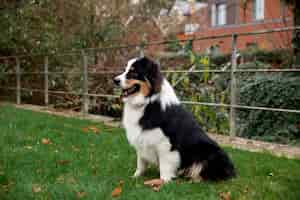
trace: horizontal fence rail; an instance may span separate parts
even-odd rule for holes
[[[258,31],[244,32],[240,33],[228,34],[222,34],[214,36],[201,37],[193,36],[187,39],[173,40],[155,41],[146,43],[130,44],[119,45],[107,47],[97,48],[86,48],[83,50],[88,51],[104,51],[112,49],[133,48],[137,48],[144,49],[140,47],[142,47],[162,45],[164,45],[179,41],[180,42],[195,41],[202,40],[215,39],[226,38],[230,38],[234,35],[238,36],[256,35],[272,33],[277,32],[287,32],[291,31],[300,30],[300,27],[296,26],[298,27],[291,27],[279,28],[269,29]],[[67,52],[42,53],[30,54],[24,54],[9,56],[1,56],[0,59],[17,58],[15,57],[21,58],[26,57],[47,56],[56,56],[77,55],[82,53],[82,50],[78,49],[80,50],[75,50]]]
[[[300,110],[287,109],[277,108],[263,107],[253,106],[235,105],[219,103],[202,102],[188,101],[182,101],[180,102],[187,105],[210,106],[217,107],[221,107],[232,108],[230,107],[242,109],[261,110],[279,112],[296,113],[300,113]],[[103,94],[94,94],[88,93],[87,96],[94,97],[112,98],[116,98],[119,99],[120,97],[119,95]],[[67,94],[72,95],[81,96],[84,94],[77,92],[58,91],[48,90],[48,93],[59,94]],[[20,90],[31,92],[37,92],[44,93],[43,89],[20,88]],[[17,88],[13,87],[1,87],[0,85],[0,89],[17,90]]]
[[[236,73],[247,73],[266,72],[300,72],[300,69],[294,68],[287,68],[285,69],[237,69],[233,72]],[[163,70],[160,72],[165,73],[231,73],[231,70],[195,70],[191,71],[187,70]],[[32,74],[34,75],[39,74],[43,75],[44,74],[64,74],[69,75],[67,74],[74,75],[80,75],[83,73],[79,72],[46,72],[48,73],[42,72],[20,72],[18,73],[26,75],[28,74]],[[121,71],[103,71],[91,72],[87,72],[87,73],[92,75],[93,74],[118,74],[124,72],[120,70]],[[13,75],[17,74],[15,73],[17,72],[0,72],[0,74]]]
[[[124,45],[102,48],[90,48],[76,51],[53,54],[37,54],[25,55],[27,54],[12,56],[0,57],[1,60],[15,59],[14,71],[1,71],[0,74],[9,76],[12,75],[16,77],[16,87],[12,87],[0,86],[0,89],[16,91],[16,100],[17,104],[21,104],[21,95],[22,91],[31,92],[36,92],[44,94],[44,100],[46,107],[49,103],[49,96],[57,94],[63,94],[79,96],[81,97],[82,111],[84,113],[88,113],[90,105],[95,105],[89,102],[89,97],[97,97],[111,99],[116,99],[120,98],[119,95],[111,94],[96,94],[90,93],[88,85],[89,79],[92,75],[115,75],[121,73],[123,70],[99,70],[94,72],[89,71],[89,67],[94,66],[89,64],[87,53],[89,51],[105,51],[111,49],[119,49],[124,48],[139,47],[139,54],[144,55],[144,47],[158,45],[168,44],[174,42],[174,40],[167,41],[157,41],[148,43],[138,44]],[[182,101],[182,103],[188,105],[201,106],[222,107],[230,109],[230,135],[236,135],[236,126],[235,122],[236,118],[236,109],[257,110],[276,112],[295,113],[300,114],[300,110],[285,108],[276,108],[255,106],[243,105],[238,105],[237,101],[236,76],[241,73],[277,73],[300,72],[299,68],[267,69],[239,69],[237,63],[238,56],[237,53],[237,43],[238,37],[271,33],[300,30],[300,27],[289,27],[283,28],[252,32],[231,34],[225,34],[216,36],[204,37],[193,37],[179,41],[179,42],[201,40],[224,38],[232,38],[232,45],[231,62],[229,62],[230,69],[215,69],[201,70],[192,68],[188,70],[162,70],[163,73],[180,73],[181,75],[175,85],[183,78],[181,77],[194,73],[226,73],[230,75],[231,82],[230,89],[230,104],[189,101]],[[49,80],[52,75],[79,75],[82,79],[81,92],[71,91],[61,91],[49,89]],[[63,56],[65,55],[81,55],[77,57],[81,62],[79,65],[82,66],[79,71],[73,72],[59,72],[51,71],[51,65],[48,61],[54,56]],[[22,66],[20,59],[27,57],[34,57],[37,56],[42,56],[44,59],[43,71],[38,71],[28,72],[22,71]],[[22,87],[21,78],[24,75],[43,75],[44,79],[44,85],[42,89],[32,88],[26,88]]]

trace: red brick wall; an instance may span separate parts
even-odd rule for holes
[[[253,20],[252,12],[252,4],[250,0],[244,10],[242,3],[236,4],[238,5],[237,10],[238,8],[237,24],[215,27],[211,27],[210,17],[205,17],[208,18],[207,23],[204,27],[208,26],[209,28],[202,30],[198,32],[193,35],[186,35],[182,34],[178,35],[178,39],[183,39],[195,37],[200,37],[215,36],[225,34],[230,34],[239,33],[250,32],[268,29],[288,27],[293,25],[292,17],[292,13],[290,9],[286,9],[285,16],[282,16],[283,12],[281,7],[280,0],[265,0],[264,21],[257,21]],[[291,45],[292,32],[279,32],[281,33],[276,33],[257,35],[246,36],[242,36],[238,38],[238,49],[245,49],[249,43],[256,43],[259,48],[266,49],[270,50],[280,48],[289,48]],[[227,53],[231,51],[231,38],[226,38],[194,41],[193,46],[195,51],[204,52],[208,48],[213,45],[219,45],[221,53]]]

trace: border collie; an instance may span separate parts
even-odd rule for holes
[[[142,175],[151,163],[159,167],[160,177],[165,183],[179,175],[183,175],[190,178],[195,181],[204,180],[210,180],[215,181],[228,179],[235,176],[235,169],[229,157],[221,148],[218,144],[206,135],[191,114],[184,109],[169,82],[163,77],[158,64],[146,57],[130,59],[125,70],[121,75],[114,78],[114,83],[122,88],[122,101],[125,103],[122,122],[126,130],[126,135],[129,142],[135,149],[137,154],[137,167],[133,176],[137,177]]]

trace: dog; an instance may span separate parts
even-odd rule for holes
[[[122,123],[126,131],[126,134],[129,144],[133,146],[137,154],[137,167],[133,177],[138,177],[144,174],[150,163],[158,166],[160,174],[160,179],[167,183],[177,176],[185,176],[190,178],[195,181],[206,180],[216,181],[229,179],[236,176],[235,168],[229,157],[221,147],[206,134],[198,124],[192,115],[181,104],[169,82],[163,77],[158,64],[146,56],[129,60],[124,72],[114,78],[114,83],[122,89],[122,93],[121,97],[124,104]]]

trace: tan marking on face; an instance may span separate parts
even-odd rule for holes
[[[135,84],[139,84],[140,86],[140,91],[138,91],[144,95],[144,96],[148,96],[150,93],[150,91],[151,87],[149,83],[144,81],[139,80],[129,79],[130,80],[126,80],[126,86],[127,84],[129,89],[131,87]],[[138,93],[139,92],[135,93],[138,94]]]

